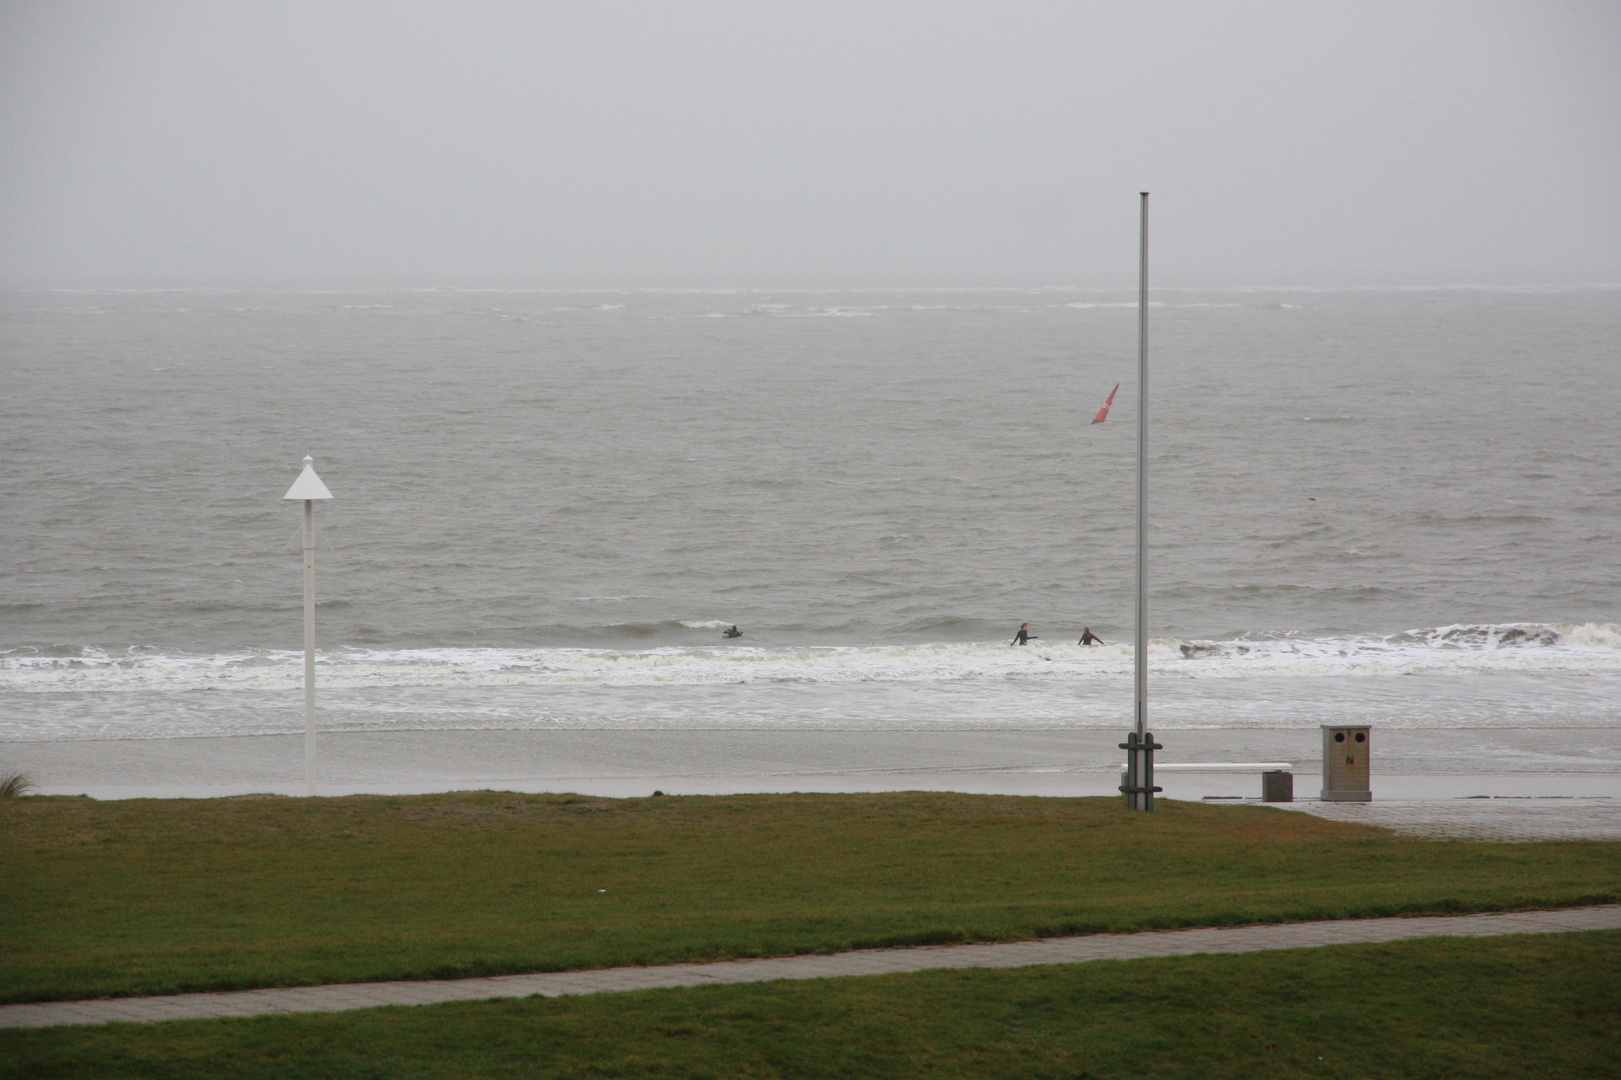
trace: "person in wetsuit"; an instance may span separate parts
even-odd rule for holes
[[[1101,638],[1091,632],[1089,627],[1083,629],[1083,634],[1077,644],[1089,646],[1095,644],[1101,645],[1105,643]]]
[[[729,639],[744,636],[735,624],[723,632],[723,637]]]
[[[1036,640],[1037,637],[1028,633],[1028,623],[1022,623],[1011,644],[1016,645],[1026,645],[1029,640]]]

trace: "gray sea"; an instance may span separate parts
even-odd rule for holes
[[[625,782],[664,775],[736,788],[916,782],[1053,790],[1108,774],[1130,720],[1137,384],[1134,289],[554,291],[443,289],[404,291],[35,291],[0,294],[0,762],[26,764],[49,791],[299,790],[302,776],[301,587],[297,504],[281,499],[307,452],[336,498],[317,507],[321,722],[331,741],[333,789]],[[1171,760],[1313,760],[1320,723],[1375,724],[1376,774],[1498,778],[1485,785],[1579,776],[1592,792],[1621,792],[1621,287],[1155,290],[1151,311],[1150,718]],[[1089,423],[1115,383],[1123,384],[1107,422]],[[1027,620],[1037,641],[1007,644]],[[1107,644],[1078,646],[1083,626]]]

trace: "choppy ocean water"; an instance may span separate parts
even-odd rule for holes
[[[280,498],[308,452],[337,499],[318,508],[322,719],[328,730],[1122,730],[1129,724],[1135,422],[1135,309],[1131,292],[1060,290],[802,291],[23,292],[1,296],[0,499],[0,743],[286,734],[302,728],[297,509]],[[1403,730],[1550,730],[1574,745],[1621,728],[1621,288],[1156,291],[1150,557],[1153,721],[1161,730],[1294,729],[1361,720]],[[1449,769],[1536,767],[1487,738]],[[1087,423],[1114,383],[1125,383],[1107,424]],[[1005,644],[1024,620],[1039,637],[1028,649]],[[1083,625],[1110,644],[1078,647]]]

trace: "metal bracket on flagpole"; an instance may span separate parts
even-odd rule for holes
[[[1157,743],[1150,732],[1145,732],[1140,741],[1136,732],[1129,732],[1127,742],[1117,745],[1127,751],[1126,783],[1119,786],[1119,790],[1126,796],[1128,807],[1135,810],[1153,811],[1153,795],[1164,790],[1153,783],[1153,752],[1164,748],[1161,744]]]

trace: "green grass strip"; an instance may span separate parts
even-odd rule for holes
[[[1379,830],[1268,808],[1161,802],[1153,815],[1128,813],[1115,799],[1010,798],[930,793],[599,799],[482,792],[412,797],[97,801],[34,797],[0,802],[0,1001],[24,1001],[406,978],[438,978],[1156,928],[1552,907],[1621,900],[1621,843],[1511,844],[1403,841]]]
[[[0,1078],[287,1078],[743,1077],[1050,1078],[1407,1078],[1614,1077],[1621,1047],[1621,931],[1478,939],[1447,939],[1223,956],[1183,957],[995,971],[967,971],[368,1010],[357,1013],[0,1032]]]

